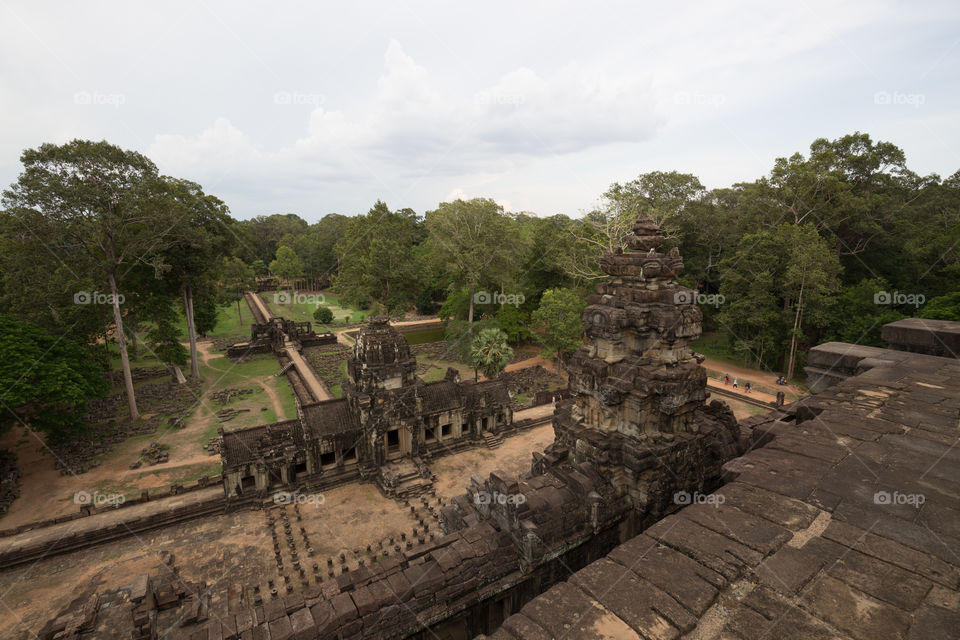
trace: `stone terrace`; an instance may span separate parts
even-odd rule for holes
[[[727,483],[709,498],[669,516],[525,605],[491,635],[490,640],[604,638],[853,638],[859,640],[960,638],[960,456],[958,418],[960,414],[960,360],[898,353],[895,364],[866,371],[778,413],[751,419],[759,447],[726,465]]]

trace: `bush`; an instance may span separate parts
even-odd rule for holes
[[[313,315],[315,321],[324,325],[328,325],[334,322],[334,315],[331,309],[325,306],[318,306]]]

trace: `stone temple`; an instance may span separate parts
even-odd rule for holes
[[[502,381],[460,381],[456,371],[451,369],[443,380],[425,383],[416,376],[416,359],[412,356],[406,338],[383,317],[373,317],[362,327],[347,362],[349,378],[342,389],[345,397],[297,406],[297,419],[220,434],[225,494],[229,498],[252,494],[265,495],[278,490],[317,489],[355,479],[373,479],[386,495],[403,497],[429,488],[431,474],[424,463],[434,455],[445,454],[483,443],[485,435],[496,435],[509,430],[513,421],[508,392]]]
[[[387,638],[474,640],[620,639],[627,640],[751,640],[759,638],[878,640],[960,638],[960,361],[947,346],[958,327],[903,322],[892,330],[906,351],[832,343],[813,348],[808,359],[819,393],[737,423],[725,403],[708,398],[705,373],[689,344],[700,334],[701,316],[690,291],[675,281],[683,265],[677,251],[659,252],[662,236],[652,220],[640,219],[629,239],[629,250],[603,258],[608,281],[597,286],[583,315],[588,341],[569,362],[570,389],[553,414],[554,440],[519,477],[501,472],[473,476],[466,491],[439,508],[440,532],[431,524],[355,568],[310,581],[304,573],[294,528],[304,515],[296,506],[245,502],[246,508],[262,509],[278,557],[300,569],[302,589],[287,575],[286,593],[247,584],[198,583],[182,576],[191,569],[168,557],[162,567],[127,584],[98,583],[39,630],[40,639],[88,638],[285,640]],[[447,380],[426,384],[416,379],[408,349],[385,322],[376,320],[364,330],[349,361],[350,383],[343,400],[301,408],[299,420],[224,436],[227,491],[262,493],[350,473],[390,490],[391,468],[429,454],[437,441],[468,441],[511,420],[494,387]],[[29,537],[0,561],[13,563],[16,555],[57,553],[57,546],[83,543],[68,536],[45,548]],[[234,556],[216,559],[236,571],[257,562],[259,548],[250,544],[240,565]],[[436,511],[436,497],[415,496],[404,507]],[[928,351],[932,330],[951,357]]]

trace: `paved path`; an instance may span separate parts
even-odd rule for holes
[[[259,295],[254,292],[249,292],[248,299],[253,301],[253,303],[262,315],[265,322],[270,320],[273,316],[273,315]]]
[[[324,383],[317,376],[313,369],[293,346],[287,346],[285,350],[287,355],[292,361],[296,370],[304,383],[317,400],[321,401],[334,399],[334,397],[329,391]]]
[[[774,413],[741,422],[773,440],[726,465],[727,483],[702,503],[690,505],[662,520],[525,605],[490,636],[490,640],[617,638],[680,638],[750,640],[759,638],[865,640],[957,638],[960,628],[960,360],[910,354],[909,359],[890,367],[878,367]]]

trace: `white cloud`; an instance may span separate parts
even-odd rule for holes
[[[568,4],[547,13],[540,6],[511,4],[403,6],[391,3],[335,8],[306,6],[251,13],[224,2],[146,6],[108,2],[53,10],[24,0],[11,0],[0,7],[0,141],[0,178],[7,184],[16,177],[21,149],[77,137],[107,140],[148,153],[166,173],[198,181],[243,217],[276,211],[296,211],[311,219],[330,211],[363,212],[378,198],[420,210],[431,208],[447,194],[485,196],[545,214],[576,213],[590,205],[608,184],[654,168],[689,171],[718,187],[768,172],[775,156],[805,150],[812,139],[864,129],[923,157],[907,159],[923,170],[949,175],[959,164],[960,133],[956,127],[960,49],[954,45],[960,7],[948,2],[911,6],[885,2],[839,4],[825,0],[775,6],[755,0],[719,4],[639,6],[628,2],[597,6]],[[877,109],[871,98],[879,90],[924,94],[929,98],[921,110]],[[71,97],[78,91],[103,91],[125,96],[119,106],[76,105]]]

